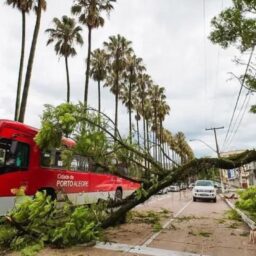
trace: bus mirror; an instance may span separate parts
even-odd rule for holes
[[[17,150],[18,145],[18,141],[12,141],[10,149],[10,153],[13,155],[15,155]]]

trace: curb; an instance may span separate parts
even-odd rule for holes
[[[220,194],[220,196],[226,203],[229,207],[233,209],[240,215],[242,219],[249,227],[249,228],[253,230],[256,229],[256,223],[252,220],[244,213],[240,210],[234,206],[235,205],[228,200],[228,199],[223,196],[223,194]]]

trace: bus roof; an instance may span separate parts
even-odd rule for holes
[[[29,134],[34,137],[37,133],[38,133],[39,129],[33,127],[19,122],[5,119],[0,119],[0,130],[5,127],[11,128],[19,131],[25,133]],[[62,143],[68,147],[73,147],[75,146],[75,142],[72,139],[63,137],[62,139]]]
[[[4,128],[5,127],[11,128],[19,131],[35,135],[38,131],[39,130],[35,128],[24,124],[16,121],[8,120],[4,119],[0,119],[0,129]]]

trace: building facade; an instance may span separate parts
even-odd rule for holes
[[[237,187],[247,188],[250,186],[255,186],[256,184],[256,162],[252,162],[241,166],[241,167],[229,170],[221,170],[221,173],[223,181],[226,184]],[[221,157],[227,157],[236,155],[244,152],[244,150],[238,150],[234,151],[224,152],[220,153]]]

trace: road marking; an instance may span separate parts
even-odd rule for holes
[[[96,243],[98,244],[94,247],[100,249],[104,249],[116,251],[121,251],[125,253],[133,253],[146,255],[151,256],[206,256],[206,255],[190,253],[186,252],[181,252],[177,251],[169,250],[162,249],[149,247],[143,246],[136,246],[124,244],[116,243]]]
[[[191,204],[192,200],[191,200],[183,207],[173,216],[175,218],[173,218],[168,221],[163,225],[163,229],[165,229],[168,225],[169,227],[170,223],[174,221],[176,217],[177,217]],[[149,239],[144,242],[142,246],[148,246],[162,231],[161,229],[160,231],[152,235]]]

